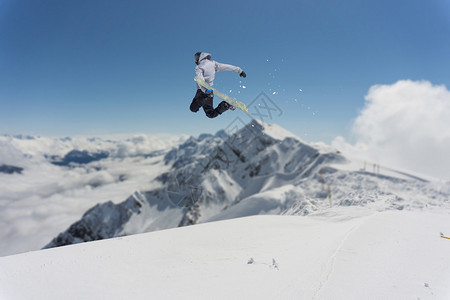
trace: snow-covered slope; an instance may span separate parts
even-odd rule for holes
[[[210,223],[57,248],[0,258],[0,299],[7,299],[190,299],[450,299],[450,240],[442,238],[439,234],[450,232],[449,214],[422,212],[391,211],[366,215],[368,211],[355,207],[347,208],[335,207],[320,217],[280,216],[257,216]]]
[[[95,240],[226,219],[262,214],[277,214],[300,215],[320,214],[329,207],[336,206],[348,207],[361,206],[371,211],[448,209],[450,205],[448,185],[429,182],[414,176],[392,176],[392,169],[386,175],[384,169],[374,168],[373,172],[362,169],[350,169],[351,161],[336,150],[328,147],[314,147],[302,141],[278,126],[255,121],[230,136],[223,131],[213,135],[202,135],[197,138],[193,137],[165,154],[164,161],[168,171],[157,176],[158,188],[136,192],[123,203],[114,204],[110,202],[97,205],[85,213],[82,219],[51,241],[46,247],[62,246],[78,242]]]

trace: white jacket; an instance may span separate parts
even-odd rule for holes
[[[231,65],[219,63],[215,61],[210,60],[212,54],[202,52],[199,58],[199,62],[195,69],[196,75],[202,79],[211,86],[213,86],[213,82],[215,78],[215,73],[221,71],[233,71],[241,74],[242,70],[241,68]],[[201,89],[204,93],[207,89],[197,84],[197,89]]]

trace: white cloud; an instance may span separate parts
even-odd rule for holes
[[[419,81],[403,80],[391,85],[376,85],[371,87],[365,98],[365,106],[354,122],[352,130],[355,143],[350,145],[341,137],[334,139],[333,145],[345,152],[358,153],[362,153],[366,158],[395,167],[415,171],[444,179],[450,179],[450,92],[444,85],[436,86],[427,81]]]
[[[112,201],[116,203],[121,202],[136,190],[148,190],[155,187],[153,179],[168,168],[162,161],[163,155],[155,158],[142,156],[156,150],[167,149],[185,139],[185,137],[173,136],[157,136],[137,135],[105,139],[101,138],[78,137],[61,139],[44,137],[27,138],[6,136],[0,136],[0,164],[10,164],[25,168],[22,174],[0,174],[0,256],[38,249],[44,246],[61,231],[66,230],[69,225],[80,219],[85,211],[100,202]],[[93,152],[106,150],[111,153],[110,158],[77,167],[69,168],[52,165],[46,156],[56,155],[63,156],[72,149],[85,150]]]

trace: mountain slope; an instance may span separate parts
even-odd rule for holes
[[[0,258],[0,299],[213,299],[365,299],[368,295],[375,299],[448,299],[450,295],[449,281],[450,241],[439,237],[440,232],[449,233],[448,213],[392,211],[372,214],[365,216],[366,212],[356,207],[345,208],[335,207],[322,217],[270,216],[250,217],[210,223],[33,252],[19,255]]]

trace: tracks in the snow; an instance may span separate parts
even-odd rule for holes
[[[320,299],[319,295],[321,291],[327,283],[329,280],[334,270],[335,263],[338,255],[347,240],[351,234],[360,228],[361,226],[366,220],[361,220],[361,222],[360,222],[354,226],[347,232],[342,240],[336,248],[330,257],[328,261],[324,264],[325,270],[323,278],[324,279],[320,281],[319,286],[314,293],[312,299]]]

